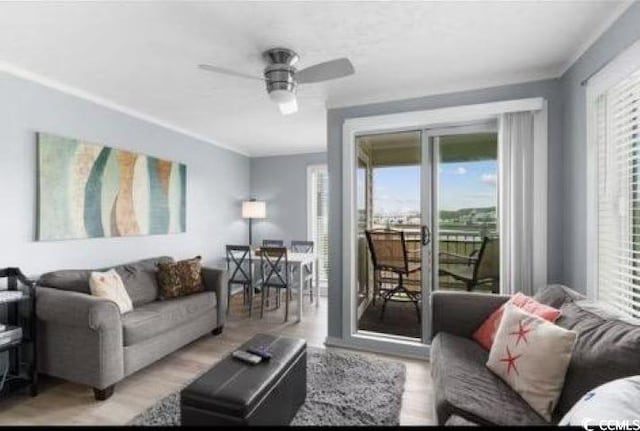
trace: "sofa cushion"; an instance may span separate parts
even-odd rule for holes
[[[50,272],[41,275],[37,283],[42,286],[81,293],[90,294],[89,281],[90,274],[93,270],[60,270],[56,271]]]
[[[533,298],[542,304],[544,304],[554,308],[560,308],[564,303],[585,299],[585,297],[577,292],[565,286],[558,284],[554,284],[542,288],[536,292]]]
[[[584,300],[565,302],[561,309],[561,315],[555,323],[564,328],[576,331],[578,336],[570,364],[566,375],[564,388],[554,415],[555,420],[559,420],[584,394],[602,384],[620,378],[640,374],[640,321],[624,318],[617,312],[600,303]]]
[[[129,263],[117,266],[97,269],[67,270],[62,270],[46,273],[41,276],[38,283],[44,286],[58,289],[90,294],[89,281],[91,271],[103,272],[113,268],[118,272],[132,301],[134,307],[148,303],[157,299],[158,295],[158,287],[155,274],[156,268],[156,264],[160,262],[170,262],[174,260],[170,257],[162,256]]]
[[[139,307],[122,316],[123,336],[124,345],[129,346],[162,334],[181,325],[189,322],[205,313],[215,313],[217,302],[215,292],[205,292],[169,300],[152,302]]]
[[[444,424],[451,415],[457,415],[475,423],[487,425],[540,425],[548,423],[528,406],[526,402],[485,366],[489,353],[473,340],[441,332],[436,335],[431,346],[431,370],[435,392],[436,411],[439,424]]]
[[[156,276],[156,264],[163,263],[173,262],[173,258],[166,257],[160,257],[142,260],[113,267],[120,275],[127,291],[133,303],[134,308],[157,300],[159,295],[158,284]]]

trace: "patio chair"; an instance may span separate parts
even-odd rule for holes
[[[439,252],[439,275],[446,275],[464,283],[467,291],[472,291],[474,287],[484,284],[492,283],[492,293],[498,293],[497,282],[499,279],[499,242],[497,238],[490,238],[485,236],[479,249],[475,250],[468,256],[445,252]],[[444,263],[447,267],[443,266]]]
[[[293,253],[314,253],[314,241],[292,240],[290,250]],[[313,266],[309,264],[302,267],[303,273],[303,279],[306,286],[307,282],[309,286],[310,298],[311,303],[313,303]],[[292,267],[292,275],[297,273],[297,267]]]
[[[383,320],[386,307],[388,301],[412,302],[416,309],[418,320],[421,321],[420,305],[422,293],[419,287],[407,285],[405,282],[409,275],[421,270],[421,263],[409,260],[405,235],[403,231],[382,229],[378,230],[369,230],[365,231],[375,273],[378,277],[383,273],[393,273],[397,278],[397,285],[387,289],[380,289],[380,295],[383,301],[380,319]]]

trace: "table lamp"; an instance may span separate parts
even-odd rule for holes
[[[250,199],[250,200],[242,202],[242,219],[249,219],[249,245],[253,244],[252,243],[252,219],[264,219],[266,216],[266,206],[264,201],[259,201],[255,199]]]

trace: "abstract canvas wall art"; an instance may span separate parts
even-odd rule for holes
[[[37,239],[42,241],[53,240],[179,233],[186,231],[186,165],[157,158],[112,148],[98,144],[44,133],[38,133],[38,192]]]

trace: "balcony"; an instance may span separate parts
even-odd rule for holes
[[[359,137],[356,194],[359,223],[357,268],[358,328],[365,331],[418,338],[422,337],[419,320],[423,313],[422,284],[432,291],[443,290],[498,292],[499,263],[497,197],[497,132],[450,134],[426,141],[418,130]],[[429,262],[422,262],[421,228],[423,212],[427,206],[438,215],[432,230],[437,234],[437,243],[432,245],[433,255],[423,257]],[[403,232],[403,237],[397,234],[378,232],[382,229]],[[371,247],[375,249],[377,269],[374,270]],[[433,274],[433,280],[423,284],[425,274]],[[367,231],[372,239],[368,244]],[[400,246],[404,236],[405,247]]]
[[[480,251],[484,237],[498,238],[495,226],[482,226],[478,227],[470,227],[466,229],[443,229],[438,234],[438,253],[469,257]],[[393,224],[389,226],[391,229],[404,231],[409,255],[409,260],[413,262],[420,262],[421,258],[420,251],[420,225]],[[365,238],[362,232],[360,239],[359,267],[362,279],[369,278],[369,283],[361,283],[361,290],[358,296],[363,299],[372,294],[372,278],[365,277],[366,272],[365,268],[371,266],[370,257]],[[464,291],[468,290],[466,284],[448,275],[442,274],[437,278],[438,283],[433,290],[457,290]],[[444,255],[439,262],[439,268],[452,270],[464,263],[458,262],[452,263],[451,259],[447,259]],[[407,283],[417,285],[421,283],[422,272],[418,272],[408,278]],[[489,284],[474,286],[474,291],[492,292],[496,287]],[[393,283],[393,274],[383,272],[383,277]]]

